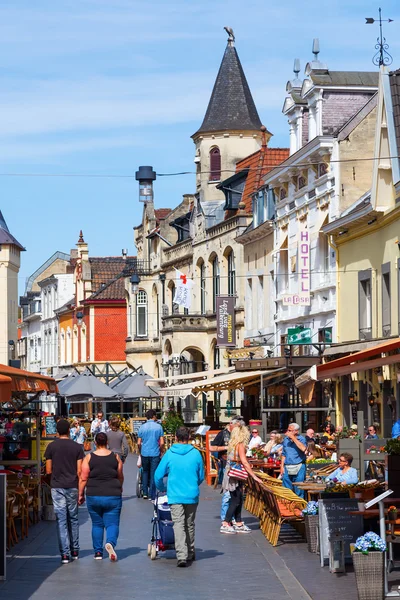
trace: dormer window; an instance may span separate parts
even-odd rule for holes
[[[215,147],[210,150],[210,174],[209,181],[221,181],[221,157],[219,147]]]
[[[281,188],[280,193],[280,200],[282,200],[286,198],[287,196],[287,192],[285,188]]]

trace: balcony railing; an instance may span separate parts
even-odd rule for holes
[[[134,257],[126,260],[126,265],[123,272],[125,277],[128,277],[135,273],[139,275],[143,275],[143,276],[151,274],[151,269],[150,262],[145,260]]]

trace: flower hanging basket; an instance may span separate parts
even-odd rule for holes
[[[318,553],[318,527],[319,519],[318,515],[305,515],[305,527],[307,543],[308,547],[308,551],[312,553]]]
[[[359,600],[384,600],[384,552],[376,551],[369,551],[367,555],[360,552],[355,552],[352,554],[353,562],[356,578],[357,591]]]

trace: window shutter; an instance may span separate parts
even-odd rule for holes
[[[220,181],[221,177],[221,157],[219,148],[213,148],[210,152],[210,181]]]

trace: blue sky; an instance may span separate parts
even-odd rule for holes
[[[151,164],[158,173],[193,170],[193,143],[190,137],[201,123],[226,44],[225,24],[234,28],[237,48],[262,121],[273,134],[270,146],[288,146],[287,122],[281,113],[287,80],[292,78],[293,58],[300,58],[302,71],[311,57],[312,38],[320,37],[320,59],[336,70],[374,70],[371,60],[378,31],[377,26],[365,25],[364,16],[377,16],[379,4],[366,0],[315,0],[276,2],[265,0],[205,0],[198,2],[179,0],[149,2],[137,0],[11,0],[3,0],[0,9],[0,206],[11,231],[26,248],[20,272],[20,293],[27,277],[57,250],[68,251],[75,246],[81,228],[92,255],[118,255],[124,246],[133,254],[133,227],[140,222],[142,207],[138,202],[137,181],[128,177],[103,178],[84,175],[133,175],[139,165]],[[194,191],[194,175],[176,177],[159,177],[155,185],[155,207],[173,206],[181,200],[182,194]],[[400,12],[393,0],[381,0],[384,16],[395,19],[385,30],[396,68],[400,66]]]

